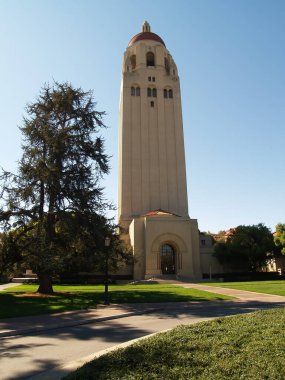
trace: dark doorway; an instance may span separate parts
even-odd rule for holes
[[[163,244],[161,248],[161,266],[162,274],[175,274],[175,269],[176,271],[175,264],[175,253],[174,249],[171,245],[167,244]]]

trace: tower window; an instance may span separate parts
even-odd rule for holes
[[[152,77],[152,82],[155,82],[155,77]]]
[[[136,87],[132,86],[131,89],[131,96],[140,96],[140,87]]]
[[[154,107],[154,101],[151,101],[150,104],[151,107]]]
[[[167,74],[170,74],[170,66],[168,58],[166,58],[164,59],[165,65],[165,69]]]
[[[147,91],[147,96],[150,97],[157,97],[157,89],[155,88],[148,88]]]
[[[164,89],[164,98],[168,98],[172,99],[173,97],[173,91],[172,89],[166,90],[168,89]]]
[[[136,67],[136,55],[132,55],[130,58],[131,66],[133,71]]]
[[[148,79],[149,83],[151,81],[151,77],[149,75]]]
[[[146,65],[149,66],[155,66],[155,58],[154,53],[150,52],[149,51],[146,55]]]

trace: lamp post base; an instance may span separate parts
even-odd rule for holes
[[[104,305],[109,305],[108,292],[108,285],[109,284],[105,283],[105,287],[104,300]]]

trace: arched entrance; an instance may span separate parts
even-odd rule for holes
[[[176,273],[175,256],[175,251],[171,244],[163,244],[161,247],[160,253],[161,261],[161,273],[164,274],[174,274]]]

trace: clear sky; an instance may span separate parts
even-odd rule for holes
[[[0,0],[0,165],[7,170],[15,171],[21,154],[21,134],[17,127],[21,125],[25,106],[29,102],[33,102],[43,84],[55,80],[60,82],[67,81],[86,90],[93,89],[98,110],[105,110],[108,114],[105,121],[109,128],[105,133],[107,153],[111,155],[111,174],[105,179],[106,197],[117,203],[117,162],[119,97],[122,57],[129,40],[140,31],[143,21],[148,20],[154,32],[163,38],[178,67],[181,85],[187,172],[189,208],[190,216],[198,219],[200,230],[215,232],[242,224],[256,224],[261,222],[273,229],[278,222],[285,222],[285,166],[284,162],[285,126],[285,0],[104,0]]]

